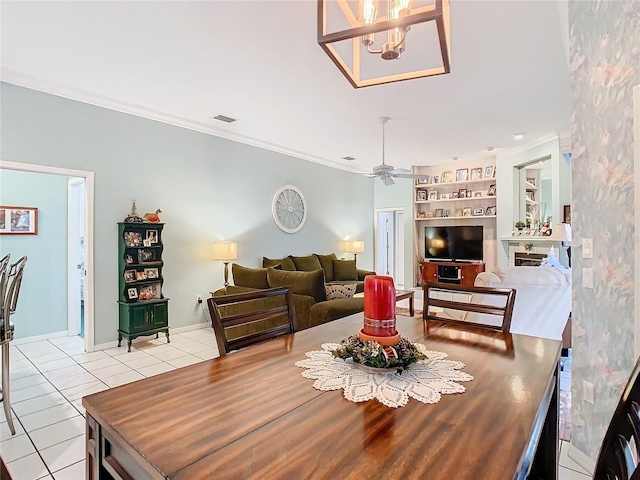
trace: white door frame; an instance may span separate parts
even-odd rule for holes
[[[374,247],[375,251],[374,266],[376,267],[376,271],[379,271],[381,266],[377,265],[378,261],[378,251],[379,247],[378,237],[380,225],[378,223],[379,213],[383,212],[387,212],[391,213],[396,212],[404,212],[404,207],[388,207],[384,208],[374,208],[374,238],[375,242]],[[397,245],[397,238],[393,239],[395,250],[391,253],[394,257],[394,263],[398,262],[400,258],[404,261],[404,256],[400,257],[398,251],[401,247],[404,253],[404,245]],[[395,277],[396,269],[394,265],[389,274],[390,275]],[[395,230],[391,233],[395,235]],[[394,214],[394,223],[396,219]],[[383,272],[382,275],[387,274]],[[403,283],[404,279],[402,279]]]
[[[94,172],[39,165],[13,162],[0,160],[0,169],[59,175],[70,177],[80,177],[85,179],[85,195],[84,210],[85,222],[84,226],[85,248],[85,330],[84,343],[86,352],[91,352],[94,348],[94,244],[93,236],[94,228]]]
[[[78,241],[81,235],[80,226],[85,222],[80,222],[78,207],[82,208],[82,213],[84,217],[84,198],[79,203],[78,186],[82,185],[83,191],[85,182],[84,178],[78,177],[70,177],[68,184],[68,217],[67,221],[68,225],[67,247],[68,255],[67,261],[68,275],[68,300],[67,304],[68,308],[68,335],[73,336],[78,335],[81,330],[81,291],[80,276],[77,271],[79,266],[78,259],[81,247]]]

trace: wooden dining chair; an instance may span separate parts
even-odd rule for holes
[[[15,429],[12,418],[10,404],[9,349],[10,343],[13,339],[14,330],[14,326],[9,317],[16,311],[24,269],[27,260],[26,256],[22,257],[16,262],[9,266],[9,257],[8,255],[0,261],[0,342],[2,353],[2,379],[1,383],[2,399],[3,406],[8,425],[12,434],[15,435]]]
[[[640,468],[638,468],[640,460],[640,358],[634,368],[615,411],[601,446],[593,478],[595,480],[640,480]]]
[[[506,333],[510,331],[512,315],[515,302],[516,290],[509,288],[493,288],[428,282],[423,284],[424,296],[423,319],[474,326],[480,328],[501,331]]]
[[[297,322],[294,308],[292,291],[290,286],[282,287],[258,290],[253,292],[216,296],[211,297],[207,301],[220,354],[224,355],[233,350],[239,349],[268,339],[297,331]]]

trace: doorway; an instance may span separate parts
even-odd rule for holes
[[[67,248],[68,262],[67,274],[68,282],[68,321],[67,334],[71,336],[77,335],[82,331],[84,335],[84,348],[87,353],[93,351],[94,345],[94,294],[93,261],[94,199],[94,172],[12,162],[0,161],[0,169],[64,176],[69,177],[68,196],[68,244]],[[76,267],[80,264],[81,268]]]
[[[375,262],[375,271],[381,274],[392,277],[397,288],[404,289],[404,208],[390,208],[388,209],[376,209],[375,236],[376,243],[375,248],[376,253]]]

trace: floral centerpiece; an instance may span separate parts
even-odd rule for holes
[[[375,368],[396,368],[399,374],[411,365],[427,358],[424,345],[418,344],[413,344],[405,338],[401,338],[398,344],[391,346],[383,346],[374,341],[364,341],[357,335],[353,335],[341,341],[336,349],[331,351],[334,357],[345,360],[351,358],[352,362]]]

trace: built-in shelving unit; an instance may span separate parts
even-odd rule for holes
[[[495,265],[497,250],[496,218],[497,194],[494,157],[480,160],[457,161],[433,166],[414,166],[414,173],[429,176],[428,180],[418,179],[414,185],[414,216],[417,253],[413,257],[421,261],[424,255],[424,226],[483,225],[483,239],[484,261],[491,267]],[[415,285],[419,284],[420,261],[416,265]]]

